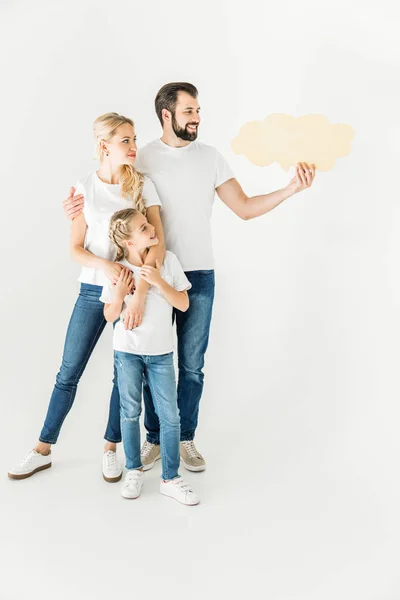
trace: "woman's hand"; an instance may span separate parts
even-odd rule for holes
[[[315,165],[310,166],[306,163],[297,163],[296,168],[296,174],[290,182],[288,186],[293,190],[293,194],[301,191],[310,187],[311,187],[315,177]]]
[[[123,267],[121,271],[117,282],[114,287],[114,293],[117,298],[123,301],[127,295],[131,293],[134,288],[134,280],[132,272],[128,268]]]
[[[143,265],[141,269],[140,274],[141,278],[145,280],[148,283],[155,286],[155,287],[159,287],[162,282],[160,271],[160,263],[157,259],[154,267],[147,265]]]
[[[102,263],[102,270],[105,275],[113,284],[117,284],[121,273],[123,270],[127,270],[124,266],[118,263],[104,259]]]
[[[133,329],[140,326],[142,322],[145,306],[145,296],[141,296],[137,293],[126,303],[127,307],[124,313],[124,323],[125,329]]]

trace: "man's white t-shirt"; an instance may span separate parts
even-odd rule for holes
[[[210,221],[215,195],[215,188],[235,176],[223,157],[216,149],[197,140],[182,148],[172,148],[157,138],[139,150],[135,168],[151,179],[162,203],[161,215],[165,238],[166,247],[176,254],[185,271],[214,269],[214,264]]]
[[[120,184],[110,184],[102,182],[95,171],[76,183],[76,194],[84,194],[84,207],[83,212],[87,225],[84,248],[97,256],[114,262],[116,255],[116,248],[109,238],[109,228],[111,216],[118,210],[133,207],[132,201],[122,198]],[[85,283],[103,286],[107,278],[101,270],[83,266],[78,281]],[[155,205],[162,206],[157,192],[151,180],[145,176],[143,191],[143,197],[146,208]]]
[[[126,296],[122,309],[121,320],[115,325],[113,337],[113,349],[123,352],[142,355],[161,355],[174,351],[172,316],[172,306],[155,286],[151,285],[147,294],[143,319],[140,326],[131,330],[126,330],[122,321],[126,307],[126,302],[131,296]],[[167,250],[161,272],[161,277],[174,288],[179,291],[189,290],[191,286],[176,256],[171,252]],[[113,285],[108,279],[103,288],[100,300],[105,303],[111,303],[113,298]],[[140,279],[140,271],[141,267],[135,266],[125,259],[118,261],[133,272],[136,286]]]

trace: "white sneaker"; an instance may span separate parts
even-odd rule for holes
[[[166,481],[162,480],[160,483],[160,492],[165,495],[173,498],[179,502],[186,505],[197,505],[200,501],[190,486],[183,481],[182,477],[179,477],[172,480]]]
[[[121,479],[122,475],[122,469],[118,463],[116,452],[110,450],[103,453],[103,477],[105,481],[112,483],[117,482]]]
[[[11,469],[8,473],[9,478],[18,480],[27,478],[40,471],[50,468],[52,465],[51,452],[46,456],[39,453],[32,449],[23,460],[15,467]]]
[[[141,451],[141,458],[142,466],[144,471],[151,469],[154,466],[155,462],[161,458],[160,449],[160,445],[155,445],[157,444],[150,443],[146,440],[143,445]]]
[[[139,498],[143,484],[143,472],[138,470],[127,470],[124,481],[121,488],[121,494],[124,498],[131,499]]]

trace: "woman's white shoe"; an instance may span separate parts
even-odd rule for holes
[[[17,466],[11,469],[8,473],[9,478],[18,480],[27,478],[40,471],[51,467],[52,463],[51,452],[47,455],[43,455],[32,449]]]

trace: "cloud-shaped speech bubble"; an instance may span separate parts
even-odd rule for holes
[[[286,171],[298,162],[305,162],[309,164],[315,164],[318,171],[328,171],[334,167],[337,158],[345,156],[351,152],[351,143],[355,135],[355,131],[350,125],[342,124],[331,124],[328,118],[322,115],[312,114],[298,117],[282,114],[271,114],[263,121],[255,121],[249,122],[242,126],[237,137],[232,142],[232,150],[237,154],[244,154],[255,166],[267,166],[276,161]]]

